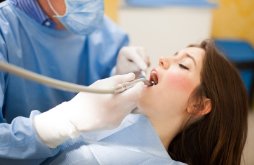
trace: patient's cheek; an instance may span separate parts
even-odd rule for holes
[[[192,91],[193,87],[193,84],[190,78],[185,76],[174,74],[170,74],[172,75],[168,75],[167,78],[168,83],[167,83],[171,88],[173,87],[175,89],[182,90],[188,92],[188,91]]]

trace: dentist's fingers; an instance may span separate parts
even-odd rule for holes
[[[128,100],[130,104],[131,103],[132,103],[136,105],[137,101],[140,97],[141,93],[144,88],[145,87],[144,82],[138,82],[138,83],[134,85],[134,86],[119,94],[120,96],[121,94],[121,100]]]

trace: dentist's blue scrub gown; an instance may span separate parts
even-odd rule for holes
[[[45,27],[35,21],[13,5],[8,0],[0,4],[0,59],[10,63],[37,73],[57,79],[84,85],[88,85],[99,79],[108,77],[116,62],[117,55],[120,48],[128,43],[127,35],[105,17],[103,25],[93,33],[88,36],[81,36],[75,35],[67,31],[59,31]],[[8,158],[23,159],[25,165],[31,164],[35,165],[46,158],[58,154],[59,148],[53,149],[49,148],[41,142],[32,126],[32,116],[40,112],[43,112],[66,100],[70,100],[75,94],[50,88],[22,78],[6,73],[0,72],[0,159]]]
[[[161,142],[159,137],[152,126],[149,120],[145,117],[141,115],[136,115],[130,114],[124,119],[122,123],[118,128],[114,130],[89,133],[84,134],[78,139],[73,140],[72,142],[62,148],[65,149],[57,156],[52,159],[45,162],[41,165],[185,165],[185,164],[171,159],[162,143]]]

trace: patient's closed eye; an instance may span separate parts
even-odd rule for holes
[[[190,69],[186,66],[182,64],[179,64],[179,67],[186,70],[188,70]]]

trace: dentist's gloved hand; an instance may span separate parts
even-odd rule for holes
[[[63,142],[69,138],[77,137],[81,131],[89,131],[111,129],[118,126],[121,122],[124,117],[128,114],[136,107],[137,101],[142,90],[145,85],[141,82],[133,87],[122,93],[116,95],[110,94],[101,94],[83,93],[78,93],[72,100],[63,103],[59,105],[48,111],[34,117],[34,126],[39,136],[45,144],[52,148],[56,147]],[[122,75],[118,75],[105,79],[97,81],[90,87],[99,88],[111,88],[115,86],[120,83],[134,80],[136,76],[132,73]]]
[[[120,50],[117,61],[116,68],[116,74],[123,74],[131,72],[135,72],[146,71],[150,64],[150,60],[148,55],[146,53],[145,49],[142,47],[137,47],[131,46],[129,47],[124,47]]]

